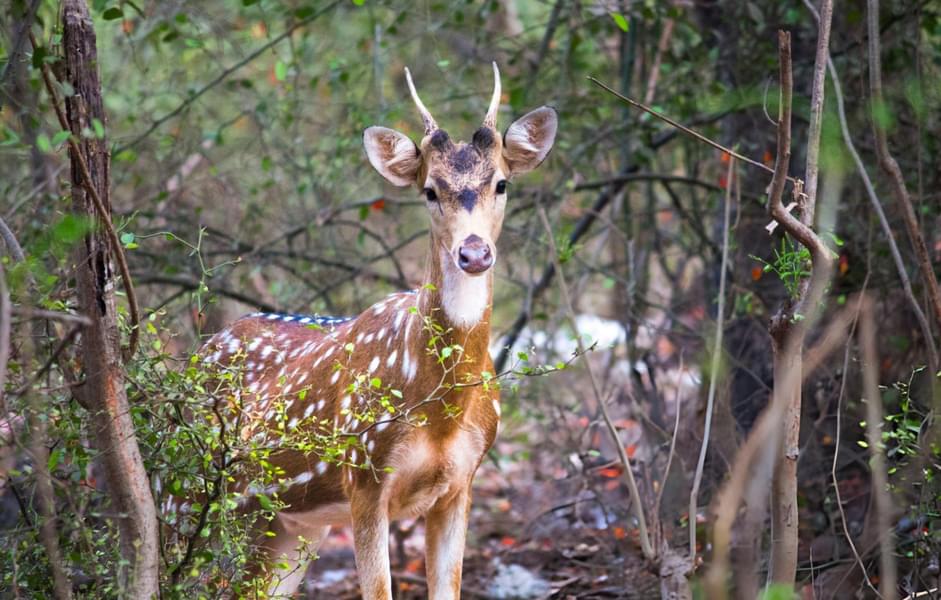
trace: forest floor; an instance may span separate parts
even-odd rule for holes
[[[612,506],[621,514],[630,503],[620,484],[619,469],[602,465],[591,470],[587,476],[572,476],[566,469],[544,465],[535,460],[485,461],[477,474],[463,570],[463,596],[469,598],[659,598],[658,579],[646,569],[637,545],[625,523],[618,524]],[[320,549],[320,558],[311,564],[306,584],[306,599],[359,599],[350,530],[336,528]],[[422,522],[402,522],[393,528],[391,555],[394,587],[400,600],[427,598],[424,558],[424,533]],[[516,450],[514,442],[497,442],[495,456],[509,456]]]

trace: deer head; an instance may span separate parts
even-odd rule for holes
[[[416,185],[424,196],[431,222],[432,257],[454,298],[443,302],[446,313],[456,325],[473,325],[484,312],[481,303],[473,300],[473,290],[482,290],[488,296],[489,287],[482,275],[491,272],[496,259],[496,243],[501,230],[507,198],[507,183],[513,176],[533,170],[545,159],[552,147],[557,129],[557,115],[554,109],[544,105],[512,123],[502,136],[497,129],[496,123],[501,94],[500,73],[494,62],[494,89],[489,108],[481,127],[474,132],[469,143],[455,142],[445,130],[440,128],[417,94],[409,70],[405,69],[407,84],[424,123],[424,136],[418,145],[403,133],[383,127],[369,127],[364,134],[364,144],[368,158],[373,167],[391,183],[398,186]]]

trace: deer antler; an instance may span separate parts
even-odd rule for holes
[[[493,64],[494,80],[494,88],[492,98],[486,115],[484,120],[483,125],[492,129],[496,130],[496,120],[501,98],[501,86],[500,73],[496,61],[491,64]]]
[[[438,128],[438,127],[430,112],[420,99],[413,82],[409,69],[406,66],[405,73],[407,82],[412,98],[420,112],[424,126],[426,136],[434,131]]]

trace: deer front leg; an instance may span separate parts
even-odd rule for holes
[[[430,600],[447,600],[460,598],[463,558],[470,505],[470,482],[456,494],[443,497],[436,502],[426,516],[426,565],[429,595]]]
[[[355,493],[351,499],[351,512],[356,564],[360,582],[362,597],[366,600],[392,600],[389,552],[389,530],[388,507],[386,503],[382,502],[380,489]]]

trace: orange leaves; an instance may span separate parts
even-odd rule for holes
[[[845,254],[841,254],[838,261],[838,270],[841,276],[846,274],[849,270],[849,257]]]
[[[774,158],[769,150],[765,150],[762,157],[762,162],[770,168],[773,168],[775,162]]]
[[[764,270],[761,266],[752,266],[751,273],[751,277],[753,281],[759,281],[762,277]]]
[[[512,547],[516,545],[517,541],[514,537],[510,536],[503,536],[500,541],[501,546],[508,548]]]
[[[613,534],[616,540],[622,540],[627,537],[627,533],[625,529],[619,526],[615,526],[613,529]]]
[[[370,206],[371,209],[378,212],[384,210],[386,202],[384,198],[378,198],[371,203]]]

